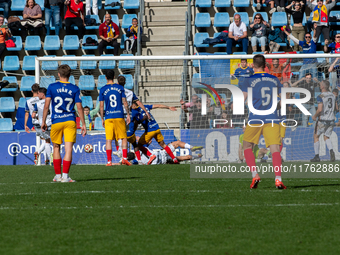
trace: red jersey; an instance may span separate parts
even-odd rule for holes
[[[81,2],[80,0],[78,4],[75,3],[75,0],[70,0],[70,4],[67,6],[67,10],[65,15],[65,19],[68,18],[73,18],[80,17],[80,13],[83,13],[84,15],[84,8],[82,0]],[[72,12],[70,10],[71,8]]]

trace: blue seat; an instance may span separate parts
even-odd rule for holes
[[[111,14],[111,19],[113,23],[114,23],[119,27],[120,26],[119,22],[119,18],[117,14]],[[104,15],[103,22],[105,21],[105,17]]]
[[[98,75],[98,80],[97,89],[99,90],[108,83],[107,82],[105,75],[100,75],[99,77]]]
[[[94,130],[105,130],[105,128],[103,127],[101,118],[97,118],[99,117],[95,118],[94,123]]]
[[[14,112],[15,110],[15,105],[14,98],[12,97],[1,97],[0,100],[0,112]]]
[[[78,86],[80,90],[94,90],[95,88],[95,81],[93,75],[81,75],[79,79],[79,81]]]
[[[248,53],[244,52],[233,52],[233,55],[245,55]]]
[[[12,119],[10,118],[1,118],[0,121],[0,131],[4,132],[7,131],[13,131],[13,126]]]
[[[233,2],[234,7],[249,7],[250,5],[250,0],[238,0]]]
[[[124,9],[139,9],[140,5],[140,1],[138,0],[124,0]]]
[[[19,99],[18,108],[25,108],[26,106],[26,101],[30,98],[26,98],[22,97]]]
[[[25,50],[30,51],[38,51],[40,50],[42,45],[41,46],[41,41],[40,36],[28,36],[26,37],[25,46]]]
[[[214,27],[225,27],[225,28],[230,26],[230,22],[229,13],[225,12],[217,12],[219,13],[215,13],[214,20]]]
[[[196,0],[195,5],[195,7],[204,8],[210,8],[212,5],[212,1],[210,0]]]
[[[133,79],[132,75],[131,74],[127,74],[125,75],[120,75],[117,77],[122,76],[124,76],[126,78],[126,82],[124,86],[124,88],[131,90],[132,90],[134,86]]]
[[[75,85],[76,85],[75,79],[73,75],[72,74],[69,78],[69,82]]]
[[[21,36],[14,36],[10,38],[14,41],[14,42],[16,46],[17,47],[13,47],[7,48],[6,47],[7,51],[21,51],[23,46],[22,41],[22,40]]]
[[[8,88],[4,88],[0,91],[3,92],[14,92],[18,89],[18,85],[17,78],[14,76],[4,76],[2,79],[2,81],[6,80],[10,83],[14,84],[15,82],[16,86],[14,87]]]
[[[196,33],[194,37],[194,47],[200,48],[203,47],[209,47],[209,44],[203,44],[203,40],[207,38],[209,38],[209,34],[205,32],[203,33]]]
[[[340,17],[340,11],[331,11],[329,15],[329,17],[335,16],[338,20]],[[330,25],[333,26],[331,25],[335,25],[339,26],[340,25],[340,21],[336,21],[338,22],[329,22]]]
[[[231,6],[231,1],[229,0],[215,0],[215,7],[220,8],[226,8]]]
[[[222,43],[218,43],[212,46],[215,48],[223,47],[226,48],[226,42]],[[214,34],[214,38],[218,37],[220,34],[219,32],[215,33]]]
[[[5,56],[3,66],[3,70],[6,71],[18,71],[20,68],[19,57],[17,56]]]
[[[22,68],[23,71],[34,71],[35,69],[35,57],[38,57],[35,55],[31,55],[29,56],[24,56]]]
[[[288,24],[287,15],[285,12],[274,12],[272,15],[272,24],[271,24],[273,27],[278,26],[283,26]]]
[[[121,4],[120,0],[105,0],[105,4],[104,9],[106,10],[119,9],[121,8]],[[106,6],[112,3],[113,2],[117,2],[120,4],[113,7],[111,6]]]
[[[12,0],[11,9],[13,11],[23,11],[26,4],[26,1],[24,0]]]
[[[77,69],[77,61],[72,60],[68,60],[66,61],[61,61],[61,65],[62,65],[66,64],[70,66],[71,70],[73,70]],[[65,56],[61,56],[64,57],[75,57],[75,55],[63,55]]]
[[[83,107],[88,106],[90,109],[91,111],[93,108],[93,101],[91,96],[83,96],[81,97],[82,103],[82,105]]]
[[[63,46],[63,50],[78,50],[79,48],[79,40],[77,35],[66,35],[64,38]]]
[[[44,44],[44,50],[59,50],[60,48],[60,39],[58,35],[48,35],[45,37]]]
[[[249,16],[247,12],[238,12],[233,15],[235,16],[237,14],[239,14],[241,18],[241,21],[244,22],[247,27],[249,26]]]
[[[133,60],[120,60],[118,66],[119,69],[134,69],[135,67],[135,61]],[[126,56],[133,56],[133,54],[122,54],[120,55],[121,57]]]
[[[126,34],[123,34],[121,38],[120,48],[123,50],[125,49],[125,41],[127,38]],[[107,46],[108,49],[112,49],[115,47]]]
[[[86,31],[87,30],[91,30],[95,29],[98,30],[101,22],[100,21],[99,16],[97,15],[89,15],[91,19],[95,19],[96,20],[96,24],[97,24],[99,25],[85,26]]]
[[[129,28],[130,25],[132,25],[132,20],[133,18],[137,18],[137,15],[135,14],[124,14],[122,20],[122,28],[125,29]]]
[[[85,70],[91,70],[96,69],[97,65],[97,62],[95,61],[94,61],[85,60],[81,61],[80,65],[80,69]],[[82,57],[94,56],[96,55],[82,55]]]
[[[98,40],[97,35],[84,35],[83,39],[83,43],[85,43],[87,38],[89,38],[89,37],[97,41],[98,43]],[[83,46],[81,47],[85,50],[94,50],[98,48],[98,45],[88,46],[81,45]]]
[[[47,70],[57,70],[58,68],[58,61],[42,61],[42,70],[46,71]],[[45,57],[56,57],[56,55],[48,55],[46,56],[42,56]]]
[[[211,26],[211,22],[210,15],[209,13],[196,13],[195,20],[195,26],[198,27],[209,27]]]
[[[55,77],[53,76],[42,76],[40,79],[40,81],[39,86],[41,87],[45,87],[47,90],[48,86],[52,83],[55,83],[56,81]]]
[[[21,80],[20,91],[31,91],[31,88],[32,86],[35,82],[35,77],[33,76],[23,76]]]
[[[100,60],[99,63],[99,69],[103,70],[108,69],[114,69],[116,66],[116,61],[114,60]],[[107,54],[104,56],[115,56],[112,54]]]
[[[268,13],[266,12],[254,12],[253,17],[253,21],[256,14],[261,14],[261,15],[266,22],[269,22],[268,15]]]

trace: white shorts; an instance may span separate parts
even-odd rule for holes
[[[335,125],[335,122],[333,121],[325,121],[319,120],[316,127],[316,132],[315,132],[319,137],[322,134],[329,138],[331,136],[333,129]]]

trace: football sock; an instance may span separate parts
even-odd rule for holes
[[[138,149],[135,153],[135,155],[138,161],[141,161],[141,157],[140,152]]]
[[[143,154],[147,155],[149,157],[153,154],[147,149],[143,146],[139,149],[141,150]]]
[[[61,159],[54,159],[53,162],[55,173],[57,175],[61,175]]]
[[[47,160],[46,151],[44,149],[43,153],[45,161]],[[45,148],[45,145],[44,146]]]
[[[43,151],[45,150],[45,140],[42,140],[42,142],[39,148],[38,152],[39,156],[42,152]]]
[[[275,174],[275,179],[279,179],[281,182],[281,169],[282,163],[281,156],[279,152],[274,152],[272,155],[272,163],[274,168]]]
[[[315,155],[318,155],[319,153],[320,142],[318,141],[314,143],[314,147]]]
[[[110,162],[112,161],[112,149],[110,150],[106,150],[107,157],[107,161]]]
[[[246,162],[251,171],[252,175],[252,179],[253,178],[255,177],[257,173],[256,168],[255,157],[251,148],[244,150],[244,154]]]
[[[175,158],[175,157],[171,150],[167,145],[165,148],[164,148],[167,153],[172,159],[173,161]]]
[[[327,139],[325,142],[327,146],[328,149],[331,150],[333,149],[333,147],[330,139]]]
[[[51,150],[50,143],[45,143],[45,150],[47,157],[48,160],[50,160],[51,156],[50,158],[51,154]]]
[[[64,173],[67,174],[69,173],[69,171],[71,165],[71,161],[69,161],[63,160],[63,175]]]
[[[190,149],[194,147],[189,144],[187,143],[186,142],[185,147],[186,149]]]
[[[127,149],[122,149],[122,155],[124,159],[127,159]]]

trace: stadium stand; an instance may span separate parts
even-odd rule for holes
[[[58,66],[58,61],[42,61],[42,69],[43,71],[52,70],[57,70]],[[56,57],[56,55],[49,55],[47,56],[42,56],[45,57]]]
[[[23,11],[26,4],[26,1],[24,0],[12,0],[11,9],[13,11]]]
[[[234,7],[249,7],[250,5],[250,0],[238,0],[233,2]]]
[[[61,65],[62,65],[66,64],[70,66],[71,70],[76,70],[78,65],[77,66],[77,61],[68,60],[66,61],[61,61]],[[65,55],[62,57],[75,57],[75,55]]]
[[[269,22],[268,13],[266,12],[254,12],[253,17],[253,21],[256,14],[261,14],[261,15],[266,22]]]
[[[2,81],[7,80],[8,82],[13,84],[13,86],[14,86],[15,83],[17,85],[14,87],[8,87],[2,89],[1,91],[4,92],[13,92],[17,91],[18,87],[18,82],[16,77],[14,76],[4,76],[2,79]]]
[[[95,88],[95,81],[93,75],[81,75],[79,79],[79,81],[78,86],[80,90],[94,90]]]
[[[99,117],[95,118],[94,123],[94,130],[105,130],[105,129],[102,124],[101,118],[97,118]]]
[[[63,50],[65,51],[70,50],[78,50],[79,48],[79,39],[77,35],[66,35],[64,38],[63,46]],[[66,52],[65,54],[67,55]]]
[[[213,47],[218,48],[219,47],[226,48],[226,43],[219,43],[214,45],[213,46]],[[215,38],[219,36],[221,34],[219,33],[214,33],[214,36],[213,37]]]
[[[84,50],[96,50],[98,47],[98,39],[97,35],[84,35],[83,39],[83,43],[82,48]],[[97,44],[95,45],[84,46],[84,45],[86,42],[87,38],[91,38],[97,42]]]
[[[42,87],[48,88],[48,86],[52,83],[56,82],[56,80],[54,76],[42,76],[40,79],[40,81],[39,86]]]
[[[238,12],[233,15],[235,16],[237,14],[239,14],[241,18],[241,21],[244,22],[247,27],[249,27],[249,17],[247,12]]]
[[[114,60],[100,60],[99,62],[99,66],[98,66],[100,70],[105,70],[109,69],[116,68],[116,61]],[[112,54],[107,54],[104,56],[115,56]]]
[[[99,77],[98,75],[98,80],[97,89],[99,90],[104,86],[107,84],[107,79],[106,81],[105,75],[100,75]]]
[[[22,39],[21,36],[15,36],[11,37],[11,38],[15,44],[15,47],[11,47],[7,48],[6,47],[7,51],[21,51],[23,47]]]
[[[42,47],[41,40],[40,36],[28,36],[26,37],[25,46],[25,50],[28,51],[39,51],[41,48]]]
[[[229,0],[215,0],[215,2],[214,6],[218,8],[227,8],[231,6],[231,1]]]
[[[97,62],[95,61],[83,60],[85,61],[81,61],[80,65],[80,69],[83,70],[92,70],[96,69],[97,65]],[[93,56],[95,55],[84,55],[81,57],[86,57]]]
[[[140,5],[140,1],[138,0],[124,0],[124,6],[123,4],[124,9],[128,10],[129,9],[139,9]]]
[[[209,13],[196,13],[195,20],[195,26],[199,28],[203,28],[202,27],[206,28],[211,26],[211,22],[210,15]]]
[[[272,21],[271,25],[274,27],[281,27],[288,24],[287,15],[285,12],[274,12],[272,15]]]
[[[97,15],[89,15],[90,20],[91,19],[94,19],[96,21],[96,25],[85,26],[85,29],[88,30],[97,30],[99,29],[100,21],[99,16]]]
[[[210,8],[212,5],[212,1],[210,0],[196,0],[195,5],[195,7],[204,8]]]
[[[135,65],[135,61],[131,60],[120,60],[118,66],[119,69],[134,69]],[[119,56],[133,56],[133,54],[122,54]]]
[[[105,0],[105,4],[104,9],[107,10],[114,10],[112,9],[116,10],[121,8],[121,4],[120,0]],[[114,5],[112,5],[112,3],[117,3]]]
[[[194,39],[194,46],[197,48],[209,47],[209,44],[204,44],[203,41],[204,39],[209,38],[209,33],[205,32],[201,32],[203,33],[196,33]]]
[[[93,101],[91,96],[82,96],[81,98],[82,102],[82,106],[85,107],[86,107],[86,106],[90,108],[91,111],[93,108]]]
[[[13,126],[12,119],[10,118],[1,118],[0,121],[0,131],[2,132],[11,131],[13,130]]]
[[[133,88],[133,78],[131,74],[127,74],[123,75],[118,75],[120,76],[124,76],[126,78],[126,82],[124,86],[124,88],[132,90]]]
[[[43,47],[45,51],[52,50],[56,51],[60,49],[60,39],[58,35],[47,35],[45,38],[44,43],[44,47]]]
[[[125,29],[129,28],[129,27],[132,23],[132,19],[134,18],[138,18],[136,14],[125,14],[123,15],[122,24],[122,28]]]
[[[6,71],[18,71],[20,68],[19,57],[17,56],[5,56],[3,66],[3,70]]]
[[[14,112],[15,110],[15,102],[13,97],[1,97],[0,100],[0,110],[1,114],[3,112]]]
[[[214,18],[214,27],[221,27],[226,28],[230,26],[230,22],[229,13],[225,12],[216,12]]]
[[[31,91],[31,88],[32,86],[35,82],[35,77],[33,76],[23,76],[21,80],[20,91],[24,92],[25,91]]]

